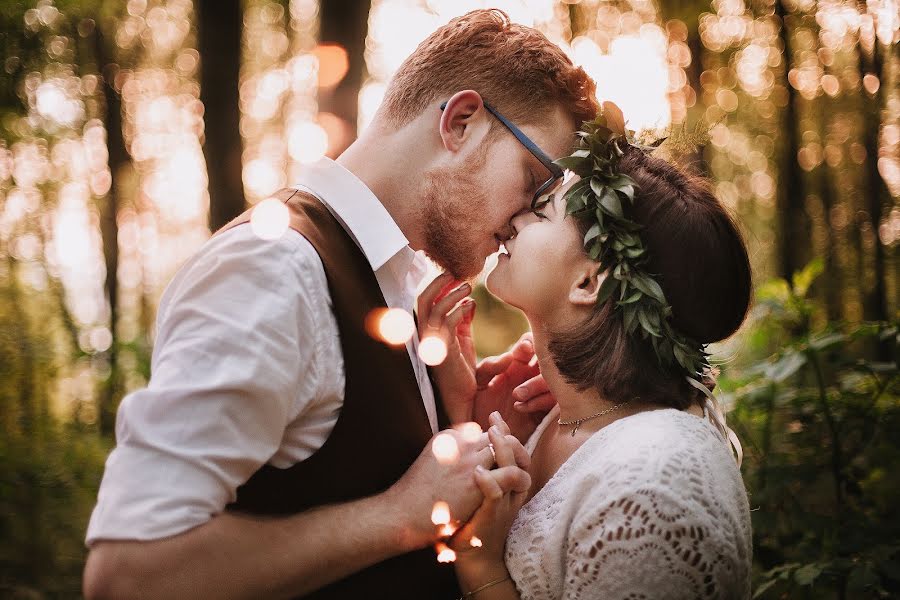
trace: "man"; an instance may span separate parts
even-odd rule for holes
[[[593,82],[538,31],[513,24],[500,11],[474,11],[437,30],[400,66],[370,127],[336,162],[324,159],[307,170],[295,188],[275,194],[290,207],[291,229],[276,241],[260,241],[246,225],[250,211],[216,234],[175,276],[161,302],[150,386],[125,397],[117,417],[117,448],[111,453],[86,538],[90,549],[84,585],[87,598],[263,598],[304,596],[320,598],[451,598],[457,593],[452,570],[437,564],[431,545],[439,538],[429,516],[436,500],[448,502],[454,520],[465,521],[482,500],[471,475],[476,464],[488,467],[494,462],[483,438],[475,443],[452,431],[460,449],[460,460],[442,465],[431,453],[429,439],[446,423],[414,339],[398,350],[370,338],[361,323],[371,311],[383,306],[412,310],[415,290],[424,273],[420,249],[460,280],[476,275],[507,234],[509,220],[562,174],[549,160],[569,153],[576,127],[596,113]],[[481,408],[511,406],[513,388],[538,373],[528,366],[529,342],[524,339],[512,352],[479,365],[478,382],[494,381],[476,399]],[[542,395],[541,381],[532,379],[515,395],[520,401]],[[511,480],[526,474],[509,471]]]

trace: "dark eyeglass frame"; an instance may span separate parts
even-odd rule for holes
[[[564,177],[564,171],[534,142],[523,132],[487,102],[483,102],[484,107],[506,127],[514,136],[551,174],[550,178],[538,187],[532,199],[532,208],[537,207],[537,200],[555,183]],[[446,108],[448,101],[445,101],[439,106],[442,111]]]

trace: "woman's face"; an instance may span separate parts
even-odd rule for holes
[[[575,219],[565,216],[564,192],[579,179],[574,177],[554,191],[553,200],[541,209],[542,217],[530,211],[519,213],[510,221],[516,233],[505,245],[508,254],[500,254],[497,265],[486,279],[486,286],[493,294],[505,302],[522,310],[530,318],[538,318],[544,321],[553,321],[571,306],[572,291],[586,275],[595,274],[598,265],[586,255]]]

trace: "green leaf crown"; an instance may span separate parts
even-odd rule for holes
[[[578,133],[579,140],[572,154],[555,162],[562,168],[570,170],[582,178],[565,192],[566,214],[589,222],[590,226],[584,238],[585,249],[591,258],[600,262],[598,273],[607,272],[598,294],[598,304],[615,300],[615,310],[621,310],[625,330],[630,335],[639,330],[643,339],[650,341],[661,366],[667,369],[682,369],[689,378],[699,381],[710,366],[705,346],[677,332],[670,323],[672,311],[659,284],[647,270],[648,252],[639,234],[642,226],[628,218],[628,207],[635,202],[636,182],[618,170],[618,163],[629,145],[648,153],[661,144],[665,137],[648,146],[631,141],[635,132],[626,129],[622,111],[612,102],[603,102],[603,111],[592,121],[586,122]],[[537,211],[552,200],[552,196],[534,207]]]

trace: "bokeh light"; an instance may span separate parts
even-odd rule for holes
[[[420,357],[426,365],[433,366],[437,366],[444,362],[448,354],[448,350],[446,342],[438,336],[427,336],[420,341],[418,353]]]
[[[439,501],[434,504],[431,516],[432,523],[436,525],[448,525],[451,519],[449,506],[445,501]]]
[[[456,553],[444,543],[438,543],[436,546],[437,555],[437,559],[439,563],[453,563],[456,559]]]
[[[276,198],[267,198],[253,208],[250,221],[251,228],[256,236],[264,240],[276,240],[283,236],[289,226],[290,217],[289,210],[286,204]]]
[[[383,339],[389,344],[400,345],[404,344],[410,340],[415,333],[416,329],[414,320],[411,314],[402,309],[393,308],[385,311],[378,321],[378,330]]]
[[[449,464],[457,461],[460,457],[460,453],[457,441],[452,435],[445,433],[440,433],[433,438],[432,445],[432,452],[437,460],[443,464]]]

